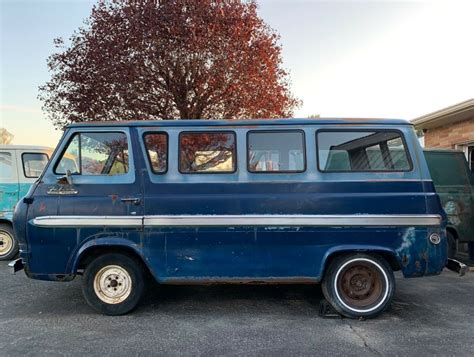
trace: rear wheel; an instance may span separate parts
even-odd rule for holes
[[[10,224],[0,224],[0,261],[9,260],[13,259],[18,253],[19,249],[18,245],[18,241],[15,239],[13,230]]]
[[[140,300],[143,294],[145,282],[144,277],[145,276],[142,264],[132,257],[122,254],[111,253],[102,255],[94,259],[85,269],[82,282],[82,288],[85,299],[92,308],[101,313],[107,315],[122,315],[128,313],[136,307]]]
[[[384,259],[376,255],[358,254],[337,257],[331,262],[325,275],[322,285],[322,289],[325,297],[335,310],[345,317],[354,318],[364,317],[368,318],[377,316],[389,307],[395,291],[395,280],[392,269]]]

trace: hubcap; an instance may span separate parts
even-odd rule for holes
[[[0,231],[0,256],[4,256],[10,253],[13,247],[13,238],[8,232],[4,231]]]
[[[380,270],[373,264],[369,261],[354,261],[343,268],[338,277],[337,284],[337,288],[344,303],[356,309],[369,310],[376,307],[384,298],[384,294],[387,288]]]
[[[108,304],[119,304],[128,298],[132,290],[132,280],[130,275],[123,267],[116,265],[110,265],[104,267],[98,271],[94,278],[94,291],[100,300]]]

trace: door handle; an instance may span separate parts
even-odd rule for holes
[[[121,202],[127,203],[131,203],[135,205],[139,205],[141,203],[141,199],[139,198],[123,198],[122,197]]]

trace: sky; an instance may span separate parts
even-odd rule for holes
[[[474,25],[471,18],[474,13],[474,1],[335,1],[259,0],[259,15],[280,34],[283,51],[283,67],[290,72],[293,94],[304,102],[295,112],[295,118],[318,114],[323,117],[379,117],[412,119],[474,97]],[[13,144],[22,144],[55,146],[62,132],[56,131],[41,109],[41,102],[37,99],[38,87],[50,78],[46,62],[47,57],[54,52],[53,39],[57,37],[68,39],[89,15],[95,1],[81,0],[0,0],[0,127],[4,127],[14,135]]]

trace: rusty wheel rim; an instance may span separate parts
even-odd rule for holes
[[[379,265],[368,259],[356,259],[345,264],[339,271],[336,278],[336,290],[341,301],[346,307],[354,311],[361,312],[366,312],[374,310],[380,306],[384,301],[388,293],[388,280],[383,270]]]

